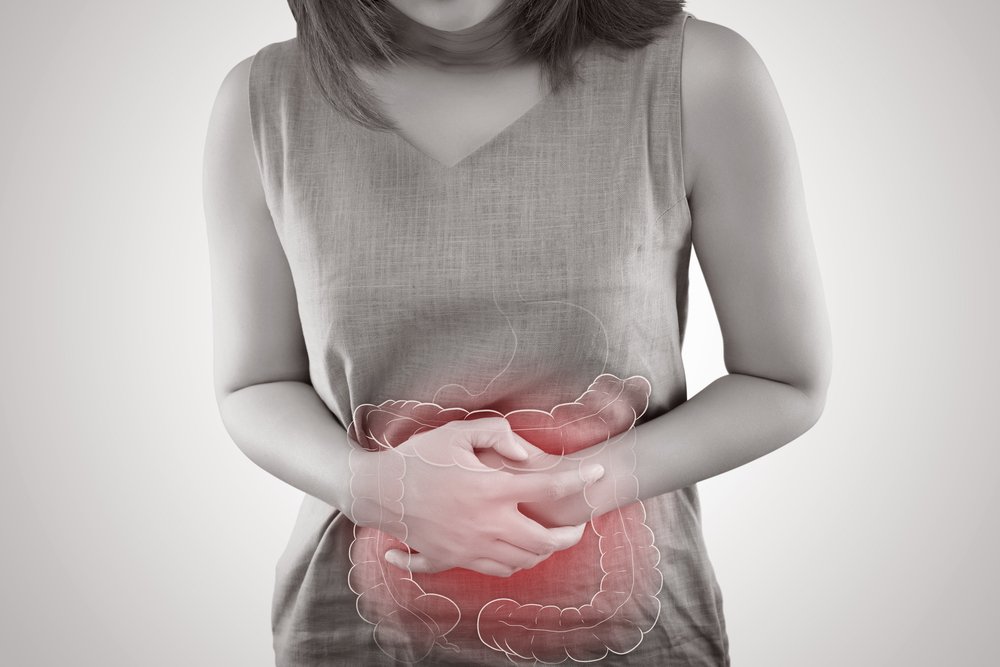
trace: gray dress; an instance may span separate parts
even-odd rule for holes
[[[646,388],[638,424],[663,414],[688,398],[681,353],[686,317],[691,222],[682,173],[680,79],[685,11],[644,47],[628,50],[595,41],[580,56],[581,80],[549,95],[457,164],[446,167],[395,133],[370,130],[333,110],[313,86],[296,39],[269,44],[256,53],[251,66],[249,96],[254,145],[270,211],[293,276],[313,387],[346,432],[359,433],[356,420],[376,406],[438,410],[546,411],[575,401],[602,381],[619,388],[638,377]],[[487,577],[465,570],[413,576],[364,558],[365,545],[384,550],[387,541],[363,540],[343,513],[306,495],[287,546],[277,565],[272,618],[275,658],[280,667],[332,665],[584,663],[597,659],[608,665],[720,666],[730,664],[721,595],[703,540],[696,486],[639,502],[617,518],[625,565],[608,575],[613,541],[594,523],[576,553],[531,580],[531,569],[509,578]],[[494,635],[484,636],[475,611],[486,598],[516,600]],[[595,595],[617,586],[613,605]],[[628,574],[632,588],[615,583]],[[515,588],[521,574],[531,585]]]

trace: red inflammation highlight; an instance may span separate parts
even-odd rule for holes
[[[662,576],[656,566],[660,556],[635,486],[618,490],[619,498],[636,501],[591,520],[578,545],[555,553],[535,567],[501,579],[458,568],[438,573],[411,573],[385,563],[384,552],[393,549],[408,550],[402,542],[379,529],[355,526],[348,585],[358,596],[357,607],[360,617],[374,625],[374,638],[381,650],[400,662],[416,663],[428,656],[436,643],[455,652],[485,645],[510,657],[554,663],[566,660],[589,661],[634,650],[659,617]],[[347,434],[364,449],[374,450],[397,446],[416,434],[455,420],[504,416],[518,435],[550,454],[570,454],[627,432],[647,408],[651,387],[642,375],[622,379],[610,374],[599,375],[576,401],[558,405],[550,411],[518,410],[503,414],[490,410],[470,411],[414,401],[390,400],[379,405],[363,404],[357,408]],[[402,479],[398,479],[397,497],[402,497]]]

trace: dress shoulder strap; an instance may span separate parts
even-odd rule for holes
[[[266,199],[276,225],[280,227],[282,217],[281,196],[288,138],[296,136],[297,129],[301,124],[302,99],[304,71],[296,37],[288,40],[271,43],[259,49],[252,57],[249,70],[248,95],[249,110],[254,149],[257,159]]]
[[[662,214],[686,198],[683,158],[681,99],[681,77],[684,31],[688,18],[694,15],[682,10],[671,23],[662,27],[660,35],[647,48],[647,61],[643,69],[647,78],[646,122],[648,135],[651,176],[661,190],[663,205]]]

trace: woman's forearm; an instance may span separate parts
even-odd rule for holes
[[[817,422],[825,401],[782,382],[740,374],[729,374],[718,379],[675,408],[632,429],[634,433],[576,452],[571,458],[604,465],[606,476],[590,486],[586,494],[595,511],[581,494],[562,500],[551,516],[560,516],[559,525],[578,524],[623,505],[673,491],[748,463],[792,441]],[[237,446],[260,467],[289,484],[347,513],[350,509],[350,477],[349,454],[353,446],[344,430],[308,383],[289,381],[254,385],[229,394],[219,403],[223,422]]]
[[[811,428],[822,412],[825,399],[809,395],[789,384],[742,374],[729,374],[714,381],[697,394],[675,408],[634,428],[634,432],[577,452],[571,458],[585,457],[587,463],[601,463],[608,473],[589,488],[587,497],[596,509],[579,496],[562,501],[557,514],[567,521],[583,521],[632,502],[677,490],[740,466],[779,448]],[[635,495],[636,483],[630,478],[633,473],[638,484],[638,499]]]
[[[243,453],[261,468],[289,484],[344,512],[349,512],[350,484],[349,452],[355,445],[351,443],[344,428],[330,412],[311,385],[296,381],[281,381],[254,385],[229,393],[219,402],[220,416],[230,436]]]
[[[310,385],[290,380],[253,385],[230,393],[219,401],[220,413],[229,434],[244,453],[260,467],[289,484],[343,512],[355,525],[378,529],[416,549],[417,556],[391,564],[427,573],[461,567],[492,576],[508,576],[580,541],[584,526],[544,528],[512,513],[519,499],[558,498],[581,493],[588,478],[574,470],[569,473],[537,474],[512,484],[508,473],[483,466],[476,470],[476,450],[481,448],[517,458],[519,448],[506,422],[501,428],[496,417],[448,425],[415,433],[391,451],[372,452],[353,442]],[[503,543],[495,538],[497,529],[505,535]],[[405,494],[400,482],[405,477]]]

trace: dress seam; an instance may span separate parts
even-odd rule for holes
[[[654,223],[659,222],[661,218],[671,211],[674,208],[685,198],[683,194],[672,203],[668,206],[660,213],[655,217]]]

